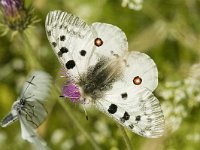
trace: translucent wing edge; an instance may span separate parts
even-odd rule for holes
[[[21,135],[23,139],[28,141],[29,142],[34,144],[37,149],[44,150],[49,150],[49,148],[47,146],[46,142],[37,134],[35,129],[30,126],[29,125],[26,120],[23,116],[20,116],[19,118],[21,129]]]

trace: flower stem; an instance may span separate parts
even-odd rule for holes
[[[123,136],[124,141],[125,141],[127,148],[127,150],[133,150],[130,140],[123,126],[119,124],[118,125],[119,129],[120,129]]]
[[[83,134],[89,141],[92,145],[95,150],[101,150],[101,149],[96,142],[93,137],[89,134],[87,132],[80,124],[75,118],[70,111],[70,110],[67,105],[66,105],[64,101],[60,100],[58,101],[61,106],[62,106],[69,118],[73,123]]]

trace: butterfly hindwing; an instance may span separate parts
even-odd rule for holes
[[[157,99],[148,89],[144,88],[138,88],[136,91],[134,87],[130,87],[126,89],[122,89],[123,93],[120,94],[120,92],[113,94],[107,94],[104,98],[97,101],[96,104],[97,108],[98,108],[109,116],[116,120],[119,123],[128,128],[134,132],[142,136],[154,138],[159,137],[163,134],[164,130],[164,118],[162,110],[158,100]]]
[[[123,81],[125,82],[126,86],[143,87],[147,88],[152,91],[154,91],[158,84],[158,73],[156,65],[152,59],[147,55],[143,53],[132,51],[130,52],[129,52],[127,57],[125,58],[126,66],[124,70],[124,74]]]
[[[44,140],[42,138],[37,135],[35,128],[33,128],[33,126],[29,123],[31,122],[27,122],[27,118],[26,120],[25,116],[19,116],[20,125],[21,127],[21,131],[22,137],[23,139],[35,144],[36,148],[40,150],[49,150],[49,149],[46,144]]]
[[[146,88],[152,91],[157,87],[158,81],[158,73],[156,65],[152,59],[147,55],[143,53],[137,52],[128,52],[121,60],[120,58],[118,64],[121,64],[113,66],[116,67],[115,70],[122,68],[122,75],[120,79],[116,82],[114,82],[112,86],[112,90],[108,91],[109,94],[114,94],[118,92],[123,89],[127,89],[125,88],[130,87],[135,88],[135,90],[141,87],[142,88]]]
[[[46,22],[46,28],[47,36],[53,48],[55,53],[59,59],[64,68],[65,68],[72,77],[76,77],[78,76],[87,69],[90,58],[93,53],[95,47],[94,44],[94,40],[96,36],[96,33],[91,26],[88,26],[84,21],[77,17],[73,15],[66,12],[58,11],[52,11],[47,15]]]

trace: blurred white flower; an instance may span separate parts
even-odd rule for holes
[[[58,129],[54,131],[51,137],[51,142],[56,145],[57,144],[60,142],[62,142],[60,141],[64,138],[65,132],[66,131],[62,129]]]
[[[111,133],[108,127],[105,122],[104,122],[100,120],[96,122],[95,123],[95,127],[98,131],[100,133],[104,136],[107,137],[111,136]]]
[[[7,134],[4,132],[0,132],[0,143],[1,145],[4,144],[7,138]]]
[[[165,100],[162,104],[162,106],[165,118],[166,128],[173,132],[177,130],[180,126],[184,118],[188,116],[191,111],[191,109],[200,105],[200,77],[200,64],[196,64],[192,67],[191,68],[189,76],[183,80],[176,81],[172,82],[167,82],[161,87],[160,92],[158,92],[161,98]]]
[[[182,100],[186,99],[186,95],[184,91],[183,90],[178,88],[178,90],[177,88],[174,92],[175,98],[174,96],[174,101],[177,103],[181,101]]]
[[[76,140],[79,145],[80,145],[84,144],[87,140],[84,135],[80,134],[81,135],[77,135]]]
[[[198,133],[194,133],[192,134],[188,134],[186,137],[187,140],[190,141],[195,142],[199,142],[200,140],[200,134]]]
[[[143,0],[122,0],[122,5],[121,3],[122,7],[127,7],[127,6],[131,9],[138,11],[142,9]]]
[[[64,141],[61,145],[61,150],[71,150],[74,145],[74,141],[72,139],[68,139]]]

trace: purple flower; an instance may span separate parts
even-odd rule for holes
[[[0,5],[4,21],[4,24],[8,26],[10,29],[15,30],[23,30],[27,28],[29,24],[31,24],[33,20],[32,13],[32,9],[31,7],[27,8],[25,8],[24,4],[24,0],[0,0]]]
[[[20,13],[20,11],[23,11],[24,7],[24,2],[21,0],[1,0],[1,2],[2,10],[5,16],[7,17],[16,18],[14,17],[19,17]]]
[[[68,84],[63,86],[62,91],[62,95],[67,98],[69,98],[71,102],[74,102],[79,101],[80,97],[80,91],[76,84],[75,84],[71,82],[69,83]]]

